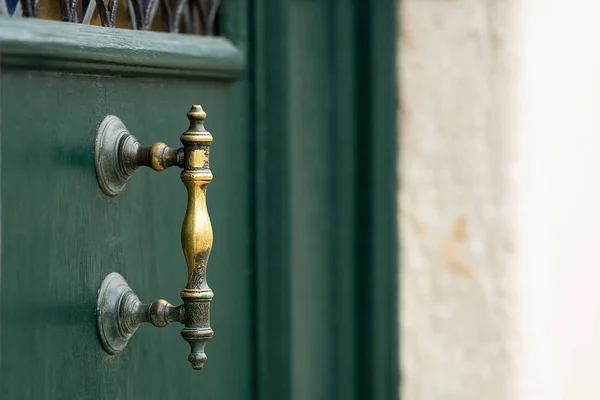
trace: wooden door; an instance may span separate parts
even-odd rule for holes
[[[251,203],[250,135],[245,98],[248,94],[243,84],[235,84],[244,67],[240,51],[227,39],[127,30],[4,16],[0,18],[1,195],[2,229],[0,320],[1,399],[179,399],[197,397],[216,399],[250,399],[252,394],[253,330],[251,318]],[[155,173],[149,169],[137,171],[123,192],[114,198],[104,194],[97,183],[94,164],[95,133],[106,114],[117,115],[144,145],[162,141],[175,147],[189,123],[185,115],[192,104],[201,104],[207,113],[205,126],[214,136],[211,158],[214,180],[208,190],[208,206],[214,229],[214,247],[208,267],[209,282],[217,297],[212,306],[212,326],[216,334],[206,349],[209,360],[203,371],[194,371],[188,362],[189,345],[180,337],[181,326],[141,326],[121,353],[110,356],[99,343],[96,327],[96,299],[101,282],[111,271],[122,274],[144,302],[164,298],[179,305],[179,294],[187,281],[187,269],[179,241],[188,196],[176,170]]]
[[[395,1],[281,0],[223,0],[218,20],[220,38],[199,36],[200,29],[185,35],[0,16],[0,397],[10,399],[176,399],[181,398],[282,400],[325,399],[393,399],[398,394],[396,278],[395,143],[396,90],[395,83]],[[142,325],[122,352],[111,357],[102,348],[96,330],[96,296],[102,280],[110,272],[121,273],[145,303],[162,297],[177,305],[187,275],[179,237],[186,206],[186,193],[175,168],[159,173],[146,169],[137,171],[122,194],[110,199],[99,189],[94,172],[94,140],[99,124],[107,114],[117,115],[144,145],[161,140],[174,147],[187,126],[186,111],[197,102],[207,111],[206,128],[212,133],[211,168],[215,178],[208,188],[208,207],[214,230],[214,245],[208,265],[208,280],[215,294],[211,311],[215,336],[206,346],[208,361],[202,371],[192,371],[186,358],[190,348],[181,338],[178,323],[162,329]],[[114,16],[117,27],[129,24],[126,14]],[[38,17],[60,19],[58,10]]]

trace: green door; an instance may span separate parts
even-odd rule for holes
[[[252,266],[250,226],[251,201],[250,137],[243,84],[234,85],[243,69],[242,54],[226,39],[105,28],[30,19],[1,17],[0,24],[1,68],[0,83],[1,129],[1,203],[2,209],[0,394],[2,399],[179,399],[199,397],[210,399],[251,399],[253,337],[250,302],[250,274]],[[97,183],[94,162],[95,133],[106,114],[117,115],[144,145],[160,141],[176,146],[188,125],[186,114],[192,104],[201,104],[208,115],[204,126],[214,135],[211,157],[214,180],[208,190],[208,204],[214,230],[214,248],[208,266],[209,282],[217,298],[212,304],[212,326],[216,334],[205,349],[209,359],[203,371],[194,371],[187,360],[190,346],[180,337],[181,325],[175,323],[160,330],[147,324],[140,327],[121,354],[109,355],[99,343],[96,327],[96,300],[101,282],[111,271],[122,274],[143,302],[163,298],[180,305],[179,294],[187,282],[187,270],[179,239],[187,203],[186,190],[175,169],[159,173],[144,168],[136,172],[123,192],[113,198],[104,194]]]
[[[179,26],[186,34],[119,29],[134,24],[141,28],[153,10],[143,11],[130,23],[126,14],[112,14],[110,1],[104,16],[92,15],[98,26],[82,24],[86,12],[65,6],[53,14],[51,6],[41,1],[38,19],[0,15],[0,399],[169,399],[198,398],[214,400],[393,399],[397,396],[396,293],[395,140],[396,90],[394,84],[394,0],[375,2],[324,0],[223,0],[217,19],[219,36],[201,36],[193,18],[164,19],[163,31]],[[180,148],[179,137],[188,127],[186,113],[192,104],[201,104],[207,115],[204,127],[213,135],[209,165],[214,176],[206,199],[215,237],[207,270],[208,282],[215,295],[211,308],[212,339],[206,345],[207,362],[202,371],[193,371],[188,361],[189,345],[182,339],[178,322],[160,329],[143,323],[121,352],[110,356],[100,343],[96,323],[96,300],[102,280],[113,271],[121,274],[144,303],[163,298],[177,306],[188,276],[180,238],[188,198],[177,167],[158,173],[148,168],[138,168],[122,193],[110,198],[101,190],[96,179],[94,152],[96,132],[106,115],[116,115],[144,146],[158,141]],[[35,0],[19,0],[23,16],[35,9]],[[175,3],[161,0],[158,15],[174,17],[163,4]],[[135,7],[138,0],[120,1],[117,10]],[[0,14],[15,7],[0,0]],[[189,0],[190,10],[206,1]]]

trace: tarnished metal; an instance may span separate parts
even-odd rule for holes
[[[109,115],[101,123],[97,133],[95,145],[95,163],[97,179],[102,190],[109,196],[115,196],[123,190],[129,178],[135,169],[135,166],[131,170],[122,167],[122,149],[124,140],[132,137],[121,120],[117,116]]]
[[[182,337],[190,344],[191,352],[188,358],[194,369],[201,369],[207,358],[204,349],[206,342],[212,338],[213,332],[210,326],[210,303],[213,297],[213,293],[207,283],[206,274],[206,269],[213,242],[213,233],[206,203],[206,190],[213,177],[209,165],[209,147],[212,141],[212,136],[204,127],[204,122],[206,115],[200,106],[193,106],[187,114],[190,124],[188,130],[182,134],[180,139],[183,145],[183,170],[181,174],[181,179],[186,187],[188,194],[187,208],[182,227],[181,242],[188,269],[188,277],[187,284],[180,294],[184,303],[185,313],[184,328],[181,333]]]
[[[157,327],[162,328],[170,323],[183,320],[183,306],[173,306],[165,300],[160,299],[150,304],[143,304],[120,274],[114,272],[106,276],[100,288],[97,305],[97,321],[99,337],[104,348],[109,354],[116,354],[122,350],[142,322],[148,322]]]
[[[216,34],[217,28],[217,17],[221,1],[217,0],[130,0],[119,2],[119,0],[64,0],[48,3],[40,8],[40,0],[0,0],[0,14],[16,17],[30,17],[44,19],[59,19],[65,22],[99,25],[106,27],[129,27],[135,30],[155,30],[176,33],[180,32],[212,36]],[[162,14],[162,21],[157,20],[158,14]]]
[[[177,321],[184,325],[181,335],[190,345],[189,361],[194,369],[201,369],[207,358],[204,349],[206,342],[212,338],[213,332],[210,326],[210,303],[214,295],[206,280],[206,269],[213,242],[213,232],[206,204],[206,189],[212,178],[209,162],[209,148],[213,137],[204,127],[205,113],[199,105],[194,105],[187,114],[191,126],[180,137],[183,147],[179,149],[173,149],[160,142],[148,147],[141,146],[135,137],[128,132],[122,122],[115,116],[107,116],[100,125],[96,142],[96,166],[99,185],[108,196],[116,196],[125,186],[126,182],[139,166],[147,166],[157,171],[162,171],[172,166],[182,167],[181,178],[188,192],[187,208],[182,227],[181,242],[188,270],[187,284],[180,294],[184,305],[176,307],[161,299],[148,305],[142,304],[122,277],[116,273],[108,274],[100,288],[97,310],[99,336],[106,351],[114,355],[124,348],[128,340],[142,322],[149,322],[158,327]]]
[[[114,115],[104,117],[97,132],[95,151],[95,161],[97,178],[101,188],[108,196],[115,196],[121,192],[129,179],[138,167],[147,166],[156,171],[162,171],[172,166],[183,166],[183,149],[173,149],[163,143],[158,142],[149,147],[142,146],[137,139],[127,129],[122,121]]]

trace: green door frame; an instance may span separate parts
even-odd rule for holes
[[[253,163],[256,178],[255,213],[255,268],[254,272],[256,336],[256,397],[261,400],[300,399],[391,399],[397,397],[399,380],[398,353],[396,173],[397,95],[395,62],[396,54],[396,1],[320,0],[248,0],[244,2],[223,2],[224,32],[247,56],[247,72],[242,85],[250,85],[249,114],[255,140]]]

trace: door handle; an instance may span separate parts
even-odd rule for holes
[[[187,283],[181,293],[182,305],[174,306],[163,299],[147,304],[143,304],[121,275],[114,272],[106,276],[100,288],[97,303],[97,323],[100,340],[105,350],[112,355],[120,352],[141,323],[147,322],[157,327],[163,327],[173,322],[179,322],[184,325],[181,335],[190,345],[189,361],[194,369],[201,370],[207,359],[204,349],[205,345],[214,335],[210,325],[210,304],[213,298],[213,293],[206,281],[206,269],[213,242],[213,232],[206,204],[206,189],[212,178],[209,162],[209,149],[213,136],[203,127],[206,114],[200,105],[193,105],[187,115],[190,125],[180,138],[183,148],[173,149],[163,143],[156,143],[150,147],[141,146],[137,139],[128,131],[122,121],[115,116],[109,115],[102,122],[97,133],[95,151],[96,174],[100,187],[108,196],[116,196],[125,186],[128,180],[139,166],[147,166],[158,172],[174,166],[182,168],[181,177],[188,194],[187,208],[181,231],[181,242],[188,270]]]

